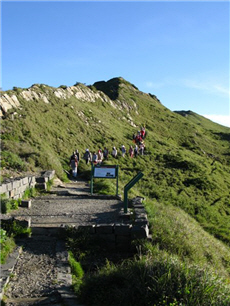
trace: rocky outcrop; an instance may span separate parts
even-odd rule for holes
[[[46,95],[39,92],[37,94],[37,92],[32,89],[34,88],[28,88],[30,89],[25,90],[20,93],[20,96],[27,101],[36,100],[42,100],[46,103],[49,103],[49,100],[48,100]]]
[[[5,92],[0,92],[0,117],[2,117],[8,113],[13,110],[15,111],[22,106],[21,105],[22,101],[25,101],[31,104],[40,101],[42,101],[47,104],[54,100],[66,100],[72,97],[76,98],[76,101],[80,101],[82,103],[86,102],[95,103],[96,101],[100,101],[108,104],[115,109],[121,111],[125,110],[126,114],[125,116],[121,116],[121,120],[127,121],[131,126],[136,127],[133,119],[130,114],[133,110],[138,115],[138,109],[135,101],[131,99],[128,102],[122,94],[115,100],[113,99],[103,91],[93,86],[87,86],[83,84],[79,83],[78,84],[70,87],[65,86],[61,86],[58,88],[52,87],[42,84],[33,84],[30,88],[26,89],[16,88],[16,87],[12,90]],[[121,83],[120,86],[123,87],[127,85]],[[78,114],[80,117],[85,115],[80,113]],[[89,125],[86,118],[86,120],[84,120],[87,125]],[[137,91],[134,87],[132,91]],[[17,115],[17,112],[13,113]]]
[[[113,108],[117,108],[117,106],[107,95],[100,91],[93,91],[88,87],[82,84],[80,84],[76,86],[67,87],[66,89],[60,88],[53,88],[48,86],[42,85],[34,85],[28,89],[22,90],[18,92],[14,91],[2,92],[0,94],[0,117],[7,113],[11,109],[20,107],[20,99],[23,99],[27,101],[43,101],[48,104],[53,95],[57,98],[65,100],[73,96],[77,99],[83,102],[90,102],[95,103],[98,99],[105,103],[109,103]]]
[[[0,96],[0,108],[1,106],[0,112],[0,116],[1,116],[9,110],[13,108],[18,108],[20,106],[20,102],[18,100],[17,96],[14,94],[10,95],[6,93]]]

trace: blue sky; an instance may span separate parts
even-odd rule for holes
[[[36,83],[41,83],[57,87],[61,85],[74,85],[77,81],[89,85],[95,82],[121,76],[136,86],[143,92],[155,94],[165,106],[172,110],[191,110],[201,115],[209,116],[212,120],[230,126],[229,83],[229,1],[160,1],[47,1],[3,1],[1,3],[1,15],[2,79],[1,86],[3,90],[13,89],[13,86],[27,88]]]

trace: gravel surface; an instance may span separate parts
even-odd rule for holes
[[[9,301],[7,305],[32,305],[35,303],[27,302],[27,298],[32,298],[48,296],[57,293],[56,287],[57,283],[57,279],[56,248],[56,238],[50,237],[47,239],[36,237],[35,239],[29,238],[21,242],[23,249],[18,261],[13,272],[6,292],[6,296]],[[20,298],[19,303],[14,300]]]
[[[36,199],[32,200],[32,206],[30,209],[26,208],[21,208],[15,211],[12,211],[11,216],[31,217],[31,226],[42,227],[58,227],[61,225],[76,225],[74,226],[93,224],[112,223],[119,220],[119,214],[122,208],[122,202],[114,198],[98,198],[90,195],[88,185],[84,182],[74,182],[61,187],[53,187],[52,193]]]

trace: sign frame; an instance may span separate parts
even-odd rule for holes
[[[92,164],[91,173],[91,180],[90,185],[91,195],[93,195],[93,178],[97,178],[112,179],[116,179],[116,196],[118,196],[118,170],[119,166],[117,165],[96,165]]]

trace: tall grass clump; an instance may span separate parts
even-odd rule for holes
[[[16,245],[14,240],[13,238],[8,236],[6,230],[5,230],[1,228],[0,231],[0,247],[1,253],[0,251],[1,264],[3,264],[5,263],[8,256],[13,250],[14,249]]]
[[[13,199],[9,199],[1,198],[1,213],[5,214],[11,212],[9,211],[18,209],[20,203],[20,199],[18,200]]]
[[[150,229],[152,236],[152,245],[158,245],[159,248],[166,251],[170,254],[178,255],[181,260],[190,262],[195,264],[208,265],[220,275],[229,278],[230,276],[230,251],[229,247],[205,231],[199,224],[199,223],[181,209],[172,205],[165,205],[156,201],[147,200],[145,206],[148,213],[148,219],[150,223]]]
[[[130,306],[149,305],[181,305],[192,306],[197,305],[208,306],[213,305],[218,306],[227,306],[230,302],[230,286],[225,281],[209,271],[193,265],[187,265],[181,262],[178,258],[171,256],[164,256],[161,255],[155,258],[149,256],[145,256],[132,261],[124,261],[121,265],[107,264],[103,269],[96,273],[85,278],[80,289],[80,300],[87,305],[98,305],[103,306],[112,305],[116,306],[123,305]]]
[[[71,269],[73,285],[73,287],[76,293],[78,291],[80,286],[82,283],[82,279],[84,275],[84,272],[82,268],[80,263],[77,261],[76,260],[72,252],[70,250],[69,253],[69,262]]]

